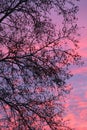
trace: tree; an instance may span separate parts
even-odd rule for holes
[[[76,14],[78,10],[78,6],[74,3],[79,0],[1,0],[0,5],[0,44],[1,48],[0,55],[0,106],[1,110],[0,121],[0,125],[1,130],[9,129],[13,130],[46,130],[44,129],[51,130],[70,130],[69,126],[66,126],[63,120],[63,115],[64,107],[62,102],[64,102],[64,97],[70,90],[66,84],[66,80],[71,77],[71,73],[68,68],[71,64],[75,63],[79,63],[80,57],[76,51],[77,45],[76,34],[77,28],[76,19]],[[61,17],[62,21],[60,30],[56,28],[51,18],[52,16],[52,12],[54,12],[58,18]]]

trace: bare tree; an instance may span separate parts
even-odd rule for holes
[[[76,15],[78,8],[75,3],[75,2],[79,0],[0,0],[0,48],[1,46],[0,55],[0,114],[0,126],[1,130],[61,130],[72,130],[64,123],[63,119],[64,105],[63,107],[64,99],[65,95],[70,91],[69,87],[66,84],[66,80],[72,76],[68,68],[72,64],[79,63],[80,57],[76,51],[77,45],[76,34],[77,28],[76,19]],[[57,29],[53,23],[52,12],[54,12],[59,20],[62,19],[62,24],[60,21],[59,23],[61,26]]]

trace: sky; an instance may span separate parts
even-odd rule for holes
[[[69,81],[69,83],[71,83],[73,87],[73,89],[68,97],[67,104],[67,111],[66,109],[67,114],[66,119],[70,119],[69,123],[71,127],[76,128],[76,130],[87,130],[87,0],[80,0],[79,5],[78,20],[77,24],[78,24],[80,31],[79,29],[81,36],[79,38],[79,45],[80,49],[78,50],[84,61],[84,65],[82,66],[73,68],[72,73],[73,71],[74,75]]]
[[[80,0],[79,7],[78,18],[78,22],[77,22],[80,29],[80,31],[79,29],[81,35],[79,39],[79,48],[80,46],[79,52],[82,57],[82,58],[84,61],[84,65],[82,66],[73,68],[73,70],[72,70],[74,74],[74,75],[69,81],[72,85],[73,86],[73,90],[72,90],[70,95],[69,95],[67,103],[68,103],[67,114],[67,115],[66,119],[70,119],[70,121],[69,122],[71,127],[76,128],[76,130],[87,130],[87,0]]]

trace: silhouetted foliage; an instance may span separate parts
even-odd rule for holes
[[[75,16],[78,10],[78,8],[75,3],[75,2],[79,0],[0,0],[0,44],[1,48],[0,53],[0,107],[1,111],[0,118],[0,129],[3,130],[72,130],[64,123],[63,119],[64,105],[63,107],[64,99],[65,95],[70,91],[66,84],[66,80],[70,78],[71,74],[68,68],[70,65],[75,63],[78,64],[81,57],[77,54],[76,49],[77,47],[76,32],[78,28],[76,22],[77,18]],[[55,26],[53,20],[53,14],[55,14],[55,19],[59,20],[59,25]]]

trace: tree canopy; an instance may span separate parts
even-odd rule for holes
[[[65,81],[70,78],[72,75],[68,68],[72,64],[79,64],[80,57],[76,50],[78,48],[76,39],[77,31],[78,27],[76,23],[77,19],[76,15],[78,11],[78,7],[76,4],[78,0],[0,0],[0,48],[1,46],[0,53],[0,107],[1,111],[0,118],[0,126],[1,130],[25,130],[23,129],[30,130],[72,130],[67,126],[66,126],[63,120],[63,116],[64,108],[62,102],[64,101],[64,97],[70,90]],[[57,21],[59,18],[59,25],[55,25],[53,22],[54,16],[55,13]]]

